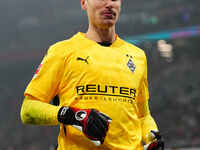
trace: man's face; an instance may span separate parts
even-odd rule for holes
[[[86,10],[88,15],[89,21],[89,23],[97,27],[105,29],[110,27],[116,24],[117,21],[120,13],[121,4],[121,0],[81,0],[81,3],[82,9]]]

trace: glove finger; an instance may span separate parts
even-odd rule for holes
[[[88,138],[93,139],[97,140],[95,139],[101,139],[103,135],[102,134],[103,131],[99,129],[98,124],[97,126],[96,120],[92,119],[90,119],[90,121],[88,123],[86,128],[85,128],[84,132]]]
[[[105,115],[105,118],[104,115],[103,115],[97,111],[94,110],[91,115],[93,117],[91,118],[92,124],[95,124],[97,128],[98,129],[96,130],[101,132],[99,133],[101,136],[105,136],[105,134],[108,129],[108,122]]]
[[[105,136],[106,128],[105,124],[104,124],[100,118],[99,119],[97,115],[96,118],[91,120],[88,125],[88,131],[90,131],[97,137],[101,137]]]
[[[99,112],[98,111],[99,119],[100,120],[96,120],[100,122],[96,122],[99,124],[102,125],[105,135],[104,135],[105,137],[109,127],[109,125],[112,121],[112,119],[103,113]]]
[[[108,125],[105,121],[100,118],[94,121],[95,126],[99,129],[97,129],[99,133],[98,135],[105,137],[106,133],[108,129]]]
[[[108,119],[111,120],[111,118],[110,118],[106,115],[97,111],[94,109],[93,109],[90,114],[88,118],[87,125],[84,132],[85,132],[86,136],[87,134],[90,139],[100,139],[98,140],[103,141],[105,136],[106,136],[106,132],[108,131],[108,126],[109,124]]]
[[[108,116],[105,114],[101,112],[98,113],[101,115],[102,118],[103,116],[104,120],[108,121],[110,124],[112,121],[112,119]]]
[[[102,118],[102,122],[104,125],[105,130],[108,131],[109,125],[112,121],[112,119],[111,118],[107,116],[102,113],[99,113],[100,117]]]
[[[160,140],[158,142],[158,146],[160,150],[164,150],[164,141]]]

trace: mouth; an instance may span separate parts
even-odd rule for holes
[[[102,14],[106,19],[113,19],[116,15],[116,13],[112,11],[103,11]]]

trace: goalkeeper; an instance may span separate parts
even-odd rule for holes
[[[117,36],[115,29],[115,25],[119,17],[122,0],[81,0],[81,8],[87,12],[89,23],[88,29],[86,33],[79,32],[69,39],[57,43],[51,46],[27,87],[24,93],[25,97],[21,109],[21,119],[24,124],[45,125],[60,125],[60,131],[58,137],[58,146],[57,150],[143,150],[144,148],[148,150],[154,150],[163,149],[164,144],[158,130],[157,126],[150,113],[148,105],[149,96],[147,78],[147,66],[146,57],[143,51],[137,47],[126,42]],[[59,98],[59,106],[51,105],[50,102],[57,94]],[[143,148],[143,142],[146,144]]]

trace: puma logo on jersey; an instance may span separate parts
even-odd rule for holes
[[[82,61],[83,61],[88,64],[89,64],[88,60],[89,56],[88,55],[86,59],[79,57],[77,57],[77,60]]]

